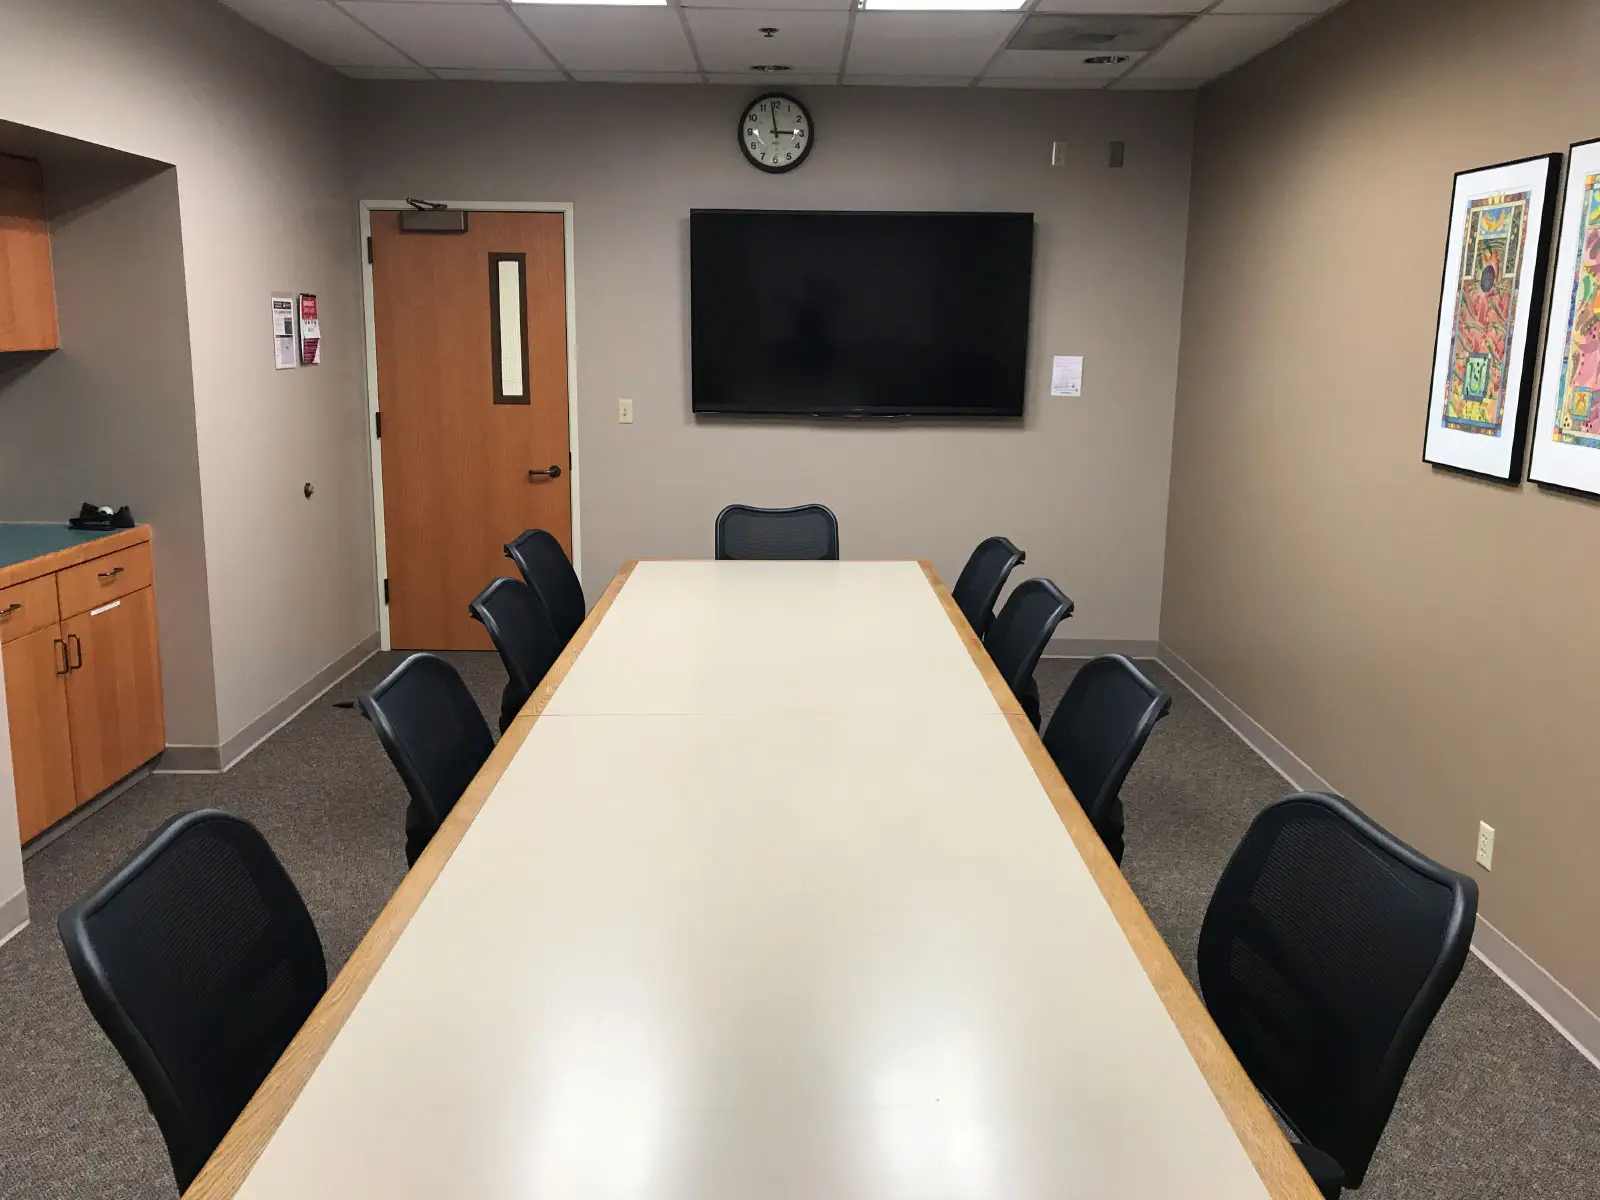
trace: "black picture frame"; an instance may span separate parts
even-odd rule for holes
[[[1425,416],[1423,461],[1431,467],[1509,485],[1521,483],[1527,451],[1527,436],[1538,383],[1537,361],[1544,323],[1553,226],[1563,154],[1555,152],[1459,171],[1453,178],[1445,244],[1428,400]],[[1519,262],[1519,270],[1528,271],[1529,249],[1532,260],[1531,273],[1524,277],[1529,294],[1528,317],[1511,335],[1520,345],[1520,374],[1513,394],[1508,390],[1505,404],[1515,401],[1515,410],[1502,416],[1501,429],[1509,438],[1503,467],[1492,469],[1493,464],[1465,460],[1466,443],[1451,444],[1451,439],[1482,437],[1451,429],[1442,434],[1441,387],[1449,384],[1440,377],[1444,340],[1454,327],[1453,306],[1446,325],[1446,303],[1452,292],[1452,255],[1458,243],[1458,217],[1465,223],[1472,178],[1523,167],[1543,191],[1537,202],[1539,227]],[[1508,361],[1513,355],[1509,345],[1504,355]],[[1463,264],[1457,263],[1455,274],[1459,275]]]

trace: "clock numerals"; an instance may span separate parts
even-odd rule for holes
[[[759,98],[746,109],[739,127],[740,149],[752,164],[769,173],[783,173],[799,167],[809,154],[812,130],[809,114],[799,102],[790,97],[776,94]]]

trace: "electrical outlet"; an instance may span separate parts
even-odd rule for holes
[[[619,423],[630,424],[634,422],[634,405],[632,399],[626,398],[620,398],[618,402],[618,417]]]
[[[1486,870],[1492,870],[1492,862],[1495,839],[1495,829],[1486,823],[1480,821],[1477,843],[1476,862]]]

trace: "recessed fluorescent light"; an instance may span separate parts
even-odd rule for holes
[[[666,6],[669,0],[512,0],[512,3],[576,6]]]
[[[1018,11],[1024,7],[1026,0],[860,0],[859,7],[867,11]]]

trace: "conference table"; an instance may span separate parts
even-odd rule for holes
[[[1311,1183],[932,568],[923,562],[642,562],[625,565],[187,1195],[283,1200],[320,1196],[722,1200],[931,1200],[942,1197],[1314,1200]]]

